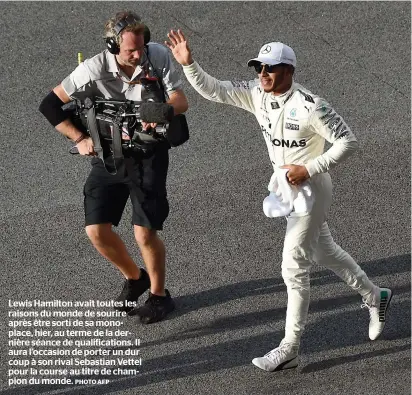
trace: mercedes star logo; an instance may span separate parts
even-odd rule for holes
[[[267,54],[271,52],[271,48],[268,44],[266,47],[261,50],[262,55],[263,54]]]

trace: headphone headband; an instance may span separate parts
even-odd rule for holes
[[[133,16],[132,15],[128,15],[127,17],[122,19],[114,26],[114,30],[117,36],[129,25],[140,22],[140,19],[137,19]]]
[[[115,33],[115,36],[106,38],[107,47],[110,53],[115,54],[119,54],[120,48],[117,41],[122,31],[128,26],[137,23],[141,23],[140,18],[137,18],[132,15],[128,15],[128,16],[122,19],[115,25],[113,29]],[[150,31],[147,26],[142,24],[144,27],[143,33],[144,39],[144,44],[147,45],[150,40]]]

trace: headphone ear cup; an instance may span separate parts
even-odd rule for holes
[[[147,45],[149,43],[151,36],[149,28],[145,25],[143,35],[144,33],[144,44]]]
[[[119,53],[119,47],[115,39],[115,37],[107,37],[106,40],[107,48],[109,52],[115,55]]]

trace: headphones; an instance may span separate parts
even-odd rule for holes
[[[120,48],[118,42],[117,44],[117,39],[121,33],[126,27],[135,23],[141,23],[140,19],[138,19],[131,15],[126,16],[128,17],[122,19],[115,25],[113,29],[115,33],[115,36],[109,37],[106,38],[107,49],[111,53],[115,55],[120,52]],[[145,47],[149,42],[150,40],[150,30],[145,24],[143,33],[144,37],[144,43]]]

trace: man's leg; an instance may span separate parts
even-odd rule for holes
[[[133,260],[130,256],[123,242],[118,235],[118,234],[113,231],[111,222],[104,224],[86,225],[86,232],[93,245],[100,254],[114,264],[121,272],[126,279],[139,279],[140,275],[140,270]]]
[[[310,269],[314,261],[314,255],[319,231],[315,226],[316,220],[310,215],[299,217],[288,217],[288,221],[282,259],[282,276],[287,287],[287,305],[285,329],[285,335],[279,346],[263,356],[253,359],[252,363],[263,370],[274,371],[297,367],[298,363],[298,355],[300,344],[300,340],[304,330],[307,320],[310,297]]]
[[[282,276],[287,287],[288,297],[284,339],[286,343],[293,344],[298,346],[306,324],[310,299],[310,271],[311,267],[315,262],[317,247],[321,225],[319,223],[318,216],[310,214],[306,216],[289,216],[288,221],[282,258]]]
[[[384,328],[386,319],[386,312],[392,297],[392,291],[387,288],[380,288],[371,281],[366,274],[348,253],[335,243],[326,222],[322,226],[319,238],[317,256],[317,263],[331,270],[355,291],[361,295],[364,302],[364,306],[369,308],[370,317],[369,332],[369,336],[371,340],[375,340],[382,332]]]
[[[131,311],[129,315],[138,315],[142,323],[147,324],[156,322],[165,318],[167,314],[174,310],[175,306],[169,292],[165,287],[165,248],[163,242],[158,236],[156,230],[149,229],[135,224],[134,228],[136,240],[140,249],[146,268],[150,277],[151,285],[151,289],[149,297],[144,305]]]
[[[94,164],[84,187],[84,206],[85,212],[86,232],[93,245],[99,253],[115,265],[121,272],[125,278],[123,289],[121,293],[116,300],[120,304],[116,308],[122,311],[129,311],[136,307],[138,298],[143,293],[150,287],[150,282],[149,277],[143,269],[139,269],[128,253],[124,244],[118,235],[112,229],[113,224],[117,226],[120,220],[129,195],[129,191],[127,186],[124,181],[124,173],[119,169],[118,174],[114,175],[110,175],[105,169],[100,161]]]
[[[288,293],[288,299],[285,332],[285,340],[289,343],[299,345],[301,336],[303,332],[307,319],[310,295],[310,269],[312,264],[316,262],[316,254],[318,250],[318,243],[321,230],[332,201],[332,185],[329,174],[319,174],[312,180],[311,185],[316,198],[310,214],[301,216],[293,213],[286,219],[288,220],[285,239],[282,259],[282,275],[286,284]]]
[[[138,225],[134,225],[134,230],[136,241],[139,247],[145,265],[151,280],[151,288],[150,290],[152,294],[160,296],[165,296],[165,249],[163,241],[159,237],[156,230],[149,229]]]
[[[335,243],[326,222],[322,226],[319,237],[318,245],[318,249],[316,253],[316,262],[320,265],[330,269],[354,290],[366,299],[370,298],[374,290],[378,288],[369,279],[366,274],[348,253]]]
[[[149,274],[151,283],[151,291],[145,305],[133,310],[130,315],[138,314],[141,322],[146,324],[159,321],[176,308],[169,292],[165,287],[165,246],[156,231],[163,229],[163,224],[169,213],[169,206],[167,198],[166,183],[168,164],[168,149],[160,147],[147,157],[136,158],[133,164],[129,163],[128,171],[130,179],[129,184],[130,196],[133,207],[133,219],[135,239],[138,245],[144,262]]]
[[[310,214],[300,215],[293,212],[287,219],[287,225],[282,258],[282,276],[287,287],[288,296],[285,329],[285,335],[279,346],[262,357],[253,359],[252,363],[264,370],[273,371],[296,367],[298,363],[298,355],[300,340],[306,324],[310,298],[310,269],[315,260],[320,230],[330,206],[332,197],[332,186],[329,174],[322,174],[311,180],[311,185],[315,195],[315,201]]]

